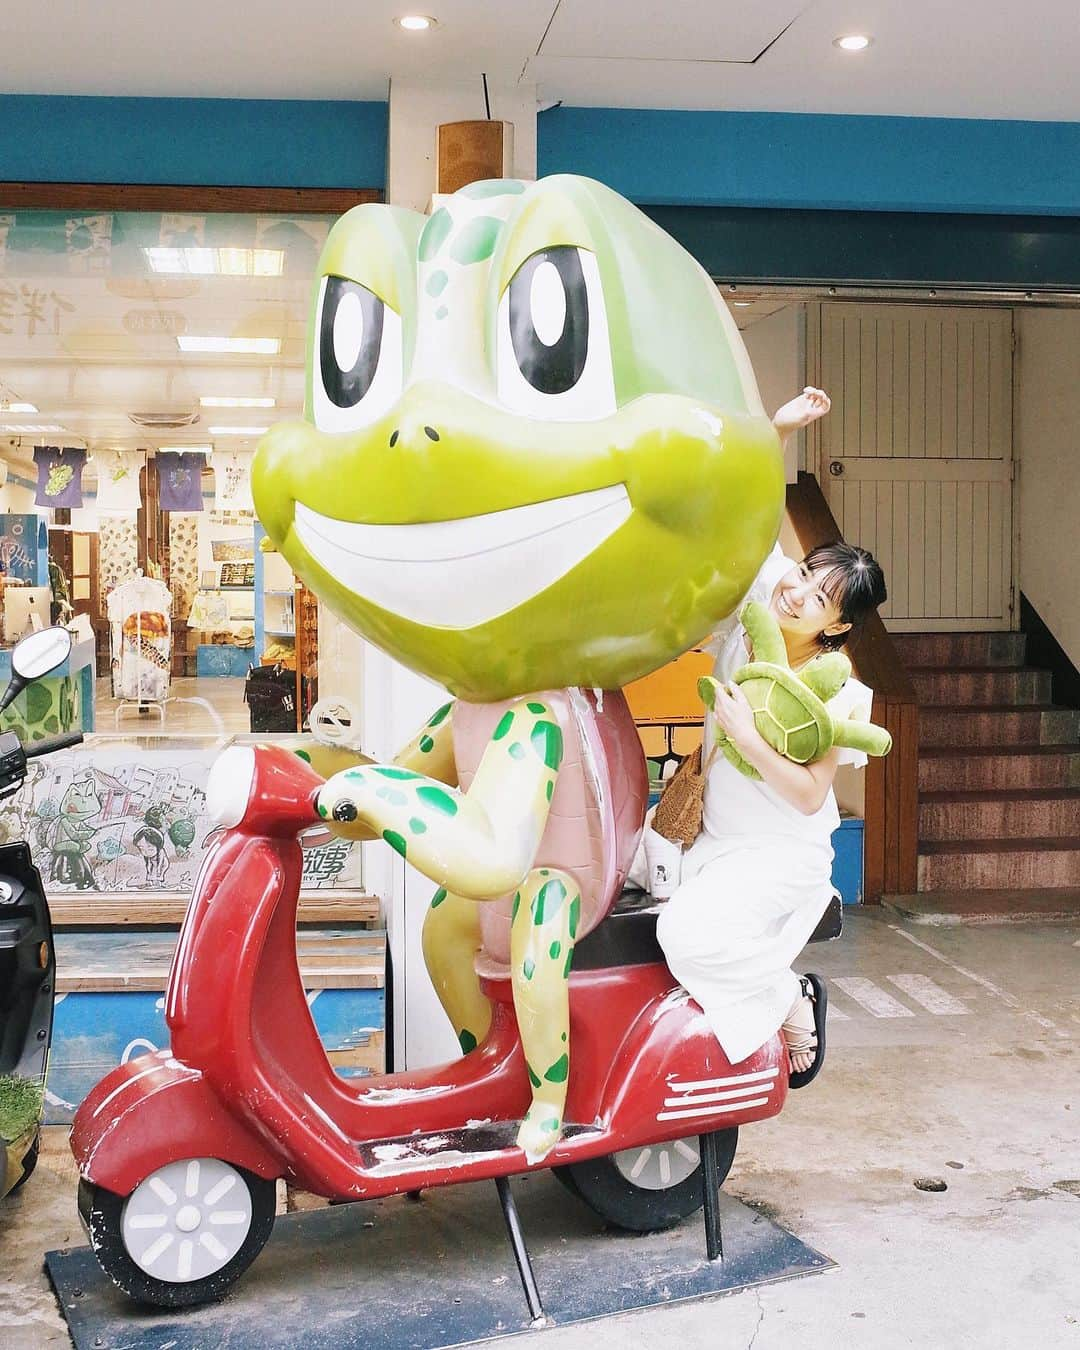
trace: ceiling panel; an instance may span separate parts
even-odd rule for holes
[[[754,4],[726,4],[711,0],[636,0],[631,4],[615,4],[610,0],[562,0],[540,49],[541,56],[675,61],[752,62],[806,7],[806,0],[755,0]]]

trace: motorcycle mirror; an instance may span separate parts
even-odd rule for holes
[[[71,634],[67,629],[60,627],[50,627],[31,633],[20,641],[11,652],[11,678],[0,702],[0,711],[8,707],[27,684],[50,673],[68,659],[72,644]]]

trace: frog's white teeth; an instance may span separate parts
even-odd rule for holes
[[[475,516],[411,525],[365,525],[324,516],[296,502],[294,528],[299,541],[319,566],[350,591],[407,620],[432,627],[468,629],[510,612],[559,580],[596,549],[628,519],[633,510],[624,484]]]

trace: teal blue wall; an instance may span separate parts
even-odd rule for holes
[[[538,173],[573,172],[596,177],[639,204],[927,212],[996,213],[1015,215],[1080,215],[1080,123],[560,107],[538,116]]]
[[[389,105],[382,102],[357,102],[79,97],[0,95],[0,180],[14,181],[339,188],[384,188]]]

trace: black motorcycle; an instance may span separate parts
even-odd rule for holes
[[[26,1182],[37,1162],[48,1055],[52,1029],[55,976],[55,954],[49,909],[42,881],[25,840],[0,846],[0,1200]],[[31,681],[47,676],[70,656],[71,634],[64,628],[47,628],[25,637],[11,652],[12,679],[0,700],[1,713]],[[27,760],[81,743],[82,732],[53,736],[24,747],[15,732],[0,733],[0,801],[16,793],[27,775]]]

